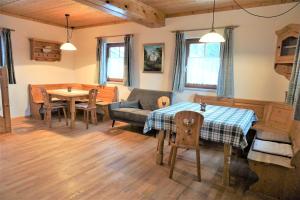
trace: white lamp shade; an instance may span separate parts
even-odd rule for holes
[[[199,42],[206,43],[218,43],[225,42],[225,40],[223,36],[214,31],[211,31],[200,38]]]
[[[65,43],[60,46],[61,51],[62,50],[73,51],[78,49],[72,44],[73,43],[68,42]]]

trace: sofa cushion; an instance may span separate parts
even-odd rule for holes
[[[117,108],[112,110],[114,114],[115,117],[121,119],[125,119],[129,121],[133,121],[143,123],[146,121],[148,114],[152,111],[148,110],[144,110],[136,108]]]
[[[120,104],[120,108],[140,108],[140,105],[138,100],[133,100],[135,101],[122,101]]]

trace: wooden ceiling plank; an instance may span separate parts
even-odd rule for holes
[[[297,0],[266,0],[262,1],[243,1],[245,2],[240,4],[245,8],[251,8],[265,6],[269,6],[273,5],[282,4],[288,3],[297,2]],[[200,8],[202,9],[193,9],[182,12],[177,12],[165,14],[167,15],[165,16],[169,18],[174,17],[186,16],[190,15],[201,14],[213,12],[211,6],[208,6],[204,7],[204,6]],[[224,3],[220,5],[217,5],[215,10],[216,12],[232,10],[239,10],[240,8],[238,5],[230,3]]]
[[[123,19],[130,20],[135,22],[152,28],[157,27],[161,27],[165,25],[165,14],[160,11],[156,9],[137,0],[125,0],[121,1],[115,0],[73,0],[75,1],[89,6],[112,15],[119,17]]]

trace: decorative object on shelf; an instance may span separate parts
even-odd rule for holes
[[[68,92],[72,92],[72,87],[69,87],[67,88]]]
[[[288,79],[290,79],[293,64],[295,55],[297,41],[300,33],[300,24],[289,24],[283,28],[277,31],[276,30],[277,38],[277,46],[275,58],[275,64],[274,68],[277,73],[284,76]]]
[[[164,53],[164,43],[157,43],[153,44],[144,44],[144,67],[143,72],[162,73],[163,71]]]
[[[216,32],[214,26],[215,10],[215,0],[214,0],[213,7],[213,12],[212,27],[209,33],[206,34],[200,38],[199,42],[206,43],[216,43],[225,42],[225,40],[223,36]]]
[[[70,42],[72,35],[72,31],[74,27],[70,27],[69,26],[69,19],[70,15],[69,14],[65,14],[66,20],[67,37],[67,39],[66,43],[62,44],[60,48],[61,50],[72,51],[77,50],[77,48]],[[69,29],[71,28],[71,32]]]
[[[31,38],[29,39],[30,43],[30,52],[31,60],[42,61],[60,61],[61,59],[61,52],[60,47],[61,43],[53,41],[49,41],[45,40]]]

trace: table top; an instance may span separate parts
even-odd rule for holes
[[[223,143],[227,143],[232,145],[236,147],[245,148],[248,144],[247,145],[246,135],[253,124],[257,119],[257,118],[253,110],[237,108],[209,105],[206,106],[206,112],[200,112],[200,104],[196,103],[186,102],[182,102],[170,106],[165,108],[160,109],[153,111],[149,114],[145,123],[144,130],[144,134],[152,129],[169,131],[176,132],[176,126],[174,122],[174,118],[176,113],[184,110],[193,111],[201,113],[204,117],[204,121],[201,130],[201,138],[207,140]]]
[[[67,97],[76,97],[87,96],[89,95],[89,91],[85,90],[72,89],[71,92],[68,92],[68,89],[57,89],[55,90],[47,90],[48,94],[55,95],[57,95]]]

